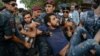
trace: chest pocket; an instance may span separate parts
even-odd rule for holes
[[[85,22],[85,27],[89,30],[93,31],[93,29],[95,25],[95,18],[93,17],[88,17],[86,21]]]

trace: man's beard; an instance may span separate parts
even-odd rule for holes
[[[55,28],[58,28],[60,25],[60,23],[55,24],[57,25],[51,25]]]

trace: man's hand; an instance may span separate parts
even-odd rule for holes
[[[94,49],[90,50],[91,54],[94,55],[96,54],[96,50],[92,50]]]
[[[41,24],[37,22],[32,22],[29,26],[31,28],[36,27]]]
[[[31,49],[31,44],[27,42],[26,43],[25,41],[24,46],[29,49],[30,47]]]
[[[83,38],[86,39],[87,38],[87,34],[86,33],[82,33]]]
[[[33,22],[37,25],[39,25],[41,24],[37,22]]]
[[[65,26],[69,26],[72,27],[73,26],[73,22],[67,22],[66,21]]]
[[[72,35],[72,32],[71,31],[67,31],[68,38],[69,37],[73,36]]]
[[[25,34],[25,30],[23,29],[21,29],[20,33],[23,34]]]
[[[4,36],[5,40],[8,40],[12,38],[12,36],[5,36],[7,35]]]

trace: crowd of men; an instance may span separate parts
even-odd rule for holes
[[[30,10],[18,9],[17,6],[16,0],[2,0],[2,1],[4,4],[4,9],[3,7],[0,11],[0,56],[100,56],[100,47],[99,42],[100,44],[100,4],[100,0],[94,0],[94,2],[96,3],[92,4],[91,9],[80,9],[78,5],[76,4],[72,4],[69,6],[62,7],[58,10],[60,10],[60,12],[54,12],[56,8],[56,5],[54,1],[46,1],[44,5],[44,9],[38,6],[32,6],[34,7]],[[41,11],[44,10],[46,11]]]

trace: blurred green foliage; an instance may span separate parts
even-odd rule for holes
[[[35,5],[43,7],[44,3],[48,0],[21,0],[21,3],[24,3],[25,5],[28,9],[32,8],[32,6],[37,6]],[[68,3],[75,2],[79,4],[82,3],[82,0],[54,0],[56,4],[58,4],[64,2]]]
[[[3,7],[3,3],[1,1],[0,3],[0,7]]]

